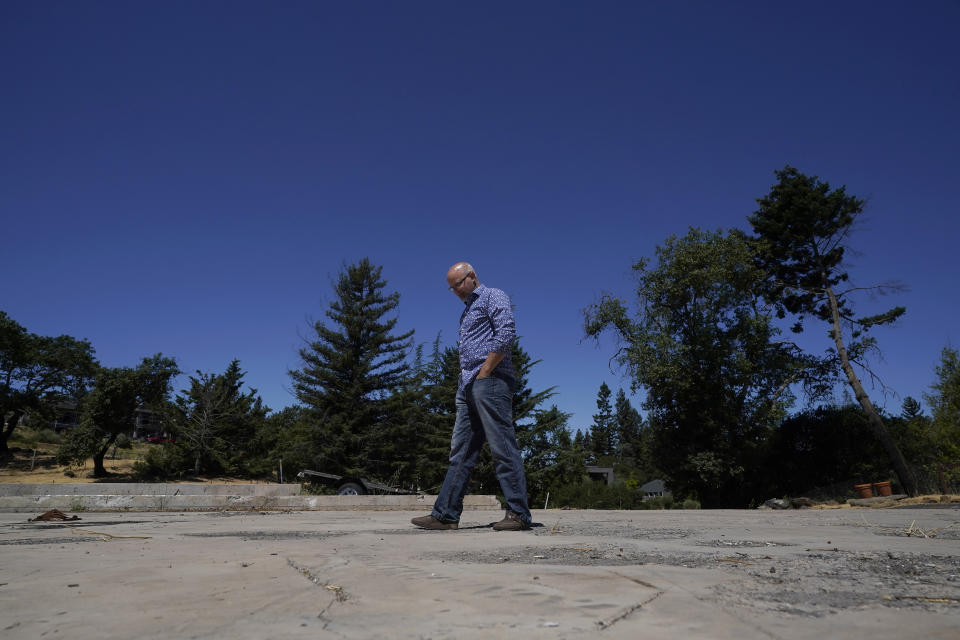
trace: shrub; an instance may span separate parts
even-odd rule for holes
[[[672,495],[666,495],[668,496],[650,498],[642,501],[639,507],[640,509],[649,510],[658,510],[674,508],[674,500]]]
[[[564,485],[555,490],[555,496],[551,493],[551,503],[558,507],[568,507],[588,509],[633,509],[642,508],[642,495],[638,492],[621,483],[610,486],[594,481],[586,481],[579,483]]]
[[[159,481],[183,477],[185,469],[191,468],[186,453],[180,448],[176,446],[162,446],[148,449],[142,459],[135,462],[133,466],[133,475],[137,481]]]
[[[64,436],[49,428],[45,428],[37,431],[37,441],[39,442],[55,444],[60,444],[64,441]]]
[[[63,436],[52,429],[48,428],[40,428],[22,427],[15,431],[10,439],[10,444],[16,444],[33,449],[40,443],[61,444],[64,440]]]

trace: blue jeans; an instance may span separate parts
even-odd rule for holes
[[[503,379],[493,376],[474,380],[456,394],[456,419],[451,440],[450,465],[432,511],[433,517],[445,522],[458,522],[463,509],[463,500],[471,474],[484,441],[489,443],[495,471],[505,498],[507,508],[517,514],[524,523],[529,524],[531,519],[527,498],[526,482],[512,418],[512,393],[510,383]]]

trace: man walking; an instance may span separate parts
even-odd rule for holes
[[[512,418],[512,396],[515,377],[511,356],[515,327],[509,296],[503,291],[480,284],[472,266],[464,261],[451,266],[447,274],[448,287],[467,305],[460,318],[459,339],[460,374],[456,402],[456,418],[451,440],[450,465],[431,514],[412,519],[413,524],[426,529],[457,529],[468,482],[484,440],[488,441],[493,458],[495,471],[506,500],[507,511],[504,519],[492,525],[495,530],[520,530],[530,527],[531,516],[527,501],[526,482]]]

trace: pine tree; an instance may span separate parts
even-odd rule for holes
[[[518,338],[512,346],[511,357],[516,376],[514,393],[512,401],[514,421],[517,425],[518,433],[518,441],[523,439],[522,433],[529,429],[532,424],[528,418],[536,418],[535,414],[538,407],[545,401],[555,395],[555,386],[535,393],[529,386],[529,375],[535,365],[539,364],[542,360],[533,360],[529,354],[521,347]]]
[[[850,297],[865,288],[846,285],[849,279],[844,260],[852,227],[863,211],[865,201],[846,193],[844,186],[834,189],[816,176],[807,176],[788,166],[776,173],[779,180],[765,197],[758,199],[760,208],[748,219],[755,233],[754,244],[758,264],[769,276],[768,299],[778,305],[778,315],[782,318],[789,314],[797,318],[792,330],[798,334],[803,330],[806,317],[811,316],[828,324],[834,352],[825,362],[840,369],[863,410],[876,437],[887,453],[905,492],[914,497],[918,492],[916,478],[865,390],[853,365],[864,366],[863,357],[876,347],[876,340],[866,335],[871,328],[893,323],[906,312],[904,307],[895,307],[877,315],[856,317]],[[869,287],[880,294],[896,288],[890,284]]]
[[[623,389],[619,389],[615,401],[614,421],[618,440],[617,455],[618,462],[625,460],[632,463],[640,455],[640,436],[643,425],[643,420],[638,411],[632,406]]]
[[[578,447],[585,448],[587,439],[582,430],[577,429],[573,439],[573,445]]]
[[[454,347],[441,348],[439,334],[433,342],[430,359],[419,368],[422,387],[424,413],[417,431],[418,438],[416,470],[418,487],[434,492],[439,491],[446,472],[450,448],[450,440],[456,416],[455,400],[460,369],[458,350]]]
[[[178,439],[193,461],[193,473],[223,473],[248,476],[252,465],[260,471],[266,451],[256,446],[256,437],[268,412],[254,388],[245,393],[242,389],[245,372],[241,370],[238,360],[233,360],[223,374],[211,374],[198,371],[196,376],[190,376],[190,388],[181,393],[176,400],[175,422]]]
[[[960,352],[956,349],[946,346],[941,353],[941,362],[936,366],[937,382],[930,386],[932,393],[924,397],[932,409],[932,418],[930,428],[931,449],[935,452],[938,477],[941,492],[948,493],[948,484],[955,484],[960,478],[960,425]]]
[[[585,474],[583,449],[574,445],[567,425],[570,414],[560,410],[553,404],[548,410],[536,410],[536,419],[526,432],[523,439],[522,451],[529,495],[532,505],[546,500],[547,493],[555,491],[561,486],[580,482]]]
[[[614,420],[613,412],[610,400],[612,393],[608,385],[604,381],[599,388],[596,404],[597,403],[598,412],[592,416],[594,420],[590,432],[590,451],[592,461],[597,464],[605,464],[604,458],[611,456],[616,452],[618,443],[616,424]]]
[[[413,330],[397,335],[393,334],[398,318],[390,316],[399,305],[399,293],[384,293],[387,283],[381,276],[381,269],[366,258],[345,268],[334,287],[335,297],[325,315],[331,324],[318,321],[314,325],[315,338],[300,350],[302,367],[290,372],[297,398],[312,411],[318,432],[314,464],[322,469],[345,473],[386,476],[391,474],[391,444],[386,434],[392,428],[388,418],[388,402],[407,382],[411,372],[407,359],[412,343]]]

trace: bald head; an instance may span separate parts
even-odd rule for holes
[[[447,274],[447,282],[451,289],[461,300],[465,300],[476,288],[479,284],[476,274],[472,266],[466,262],[459,262],[450,267]]]
[[[469,273],[474,272],[474,268],[468,262],[459,262],[451,266],[448,272],[447,277],[449,280],[452,276],[456,276],[458,280]]]

